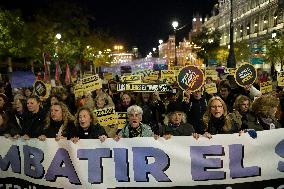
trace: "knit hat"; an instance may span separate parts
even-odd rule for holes
[[[185,111],[185,107],[183,107],[181,103],[176,102],[172,102],[168,104],[167,109],[167,114],[175,112],[183,112]]]

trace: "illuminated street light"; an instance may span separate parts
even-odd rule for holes
[[[163,40],[161,38],[159,41],[160,46],[163,42]]]
[[[177,21],[173,21],[172,24],[172,25],[174,29],[175,31],[178,26],[178,22]]]
[[[174,51],[175,55],[175,58],[174,65],[177,66],[177,61],[176,46],[176,30],[178,26],[178,22],[176,21],[174,21],[173,20],[172,25],[174,29],[174,35],[175,39],[174,46],[175,53]]]
[[[59,33],[57,33],[55,37],[59,40],[60,38],[61,40],[61,34]]]
[[[153,52],[157,51],[156,50],[155,46],[153,49]]]

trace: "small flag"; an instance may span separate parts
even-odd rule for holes
[[[59,62],[56,62],[56,67],[55,76],[55,80],[58,81],[59,79]]]
[[[67,62],[66,67],[66,71],[65,80],[65,84],[68,85],[70,84],[71,75],[69,65]]]

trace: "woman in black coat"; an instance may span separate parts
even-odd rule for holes
[[[162,136],[166,139],[172,138],[170,137],[172,136],[192,136],[197,139],[199,136],[195,131],[192,125],[186,122],[186,114],[184,113],[184,109],[182,105],[180,103],[176,102],[177,103],[172,103],[168,106],[167,111],[168,113],[165,118],[164,123],[165,125],[160,128],[160,136]]]
[[[77,143],[79,139],[100,139],[100,141],[104,142],[107,137],[107,134],[104,128],[97,123],[95,123],[94,115],[93,114],[89,108],[83,107],[79,109],[77,114],[75,124],[77,129],[73,130],[72,135],[71,141],[75,143]]]
[[[52,105],[51,104],[50,111],[49,111],[45,120],[45,125],[42,133],[38,138],[43,141],[47,138],[55,138],[57,141],[61,139],[66,139],[66,138],[70,139],[72,131],[73,130],[75,129],[74,120],[75,122],[75,117],[69,112],[68,108],[65,104],[61,102],[57,102]]]

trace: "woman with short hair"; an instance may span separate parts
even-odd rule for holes
[[[154,136],[154,135],[151,129],[148,125],[141,123],[143,114],[143,112],[142,108],[136,105],[131,105],[133,106],[128,107],[127,111],[128,121],[122,130],[116,135],[114,139],[117,141],[121,138],[126,138],[145,137],[150,137]]]

